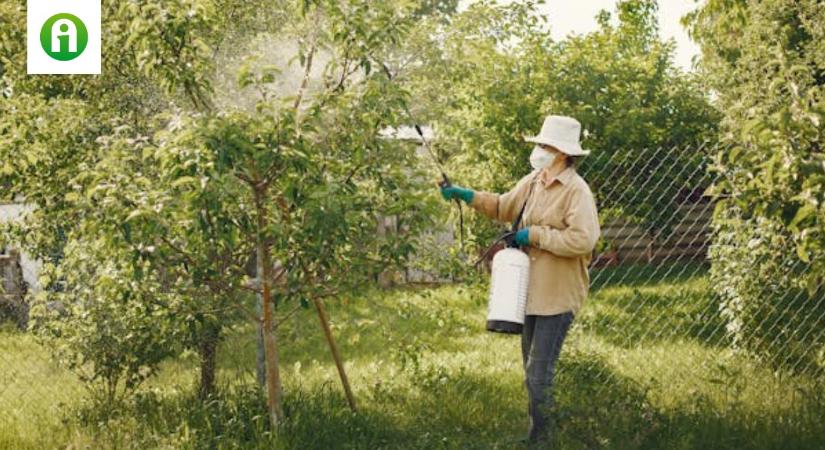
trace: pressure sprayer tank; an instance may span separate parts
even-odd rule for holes
[[[497,252],[492,261],[491,277],[488,306],[487,331],[514,334],[520,334],[523,328],[527,298],[529,279],[529,256],[524,252],[515,248],[506,248]]]

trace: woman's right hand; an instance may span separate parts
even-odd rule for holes
[[[470,189],[463,188],[458,186],[451,185],[446,187],[440,187],[441,193],[444,199],[449,201],[457,198],[464,201],[466,203],[471,203],[474,195],[474,192]]]

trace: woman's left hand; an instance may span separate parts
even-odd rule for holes
[[[471,189],[463,188],[459,186],[451,185],[452,186],[440,187],[441,193],[444,199],[450,201],[448,200],[458,199],[462,200],[466,203],[471,203],[473,199],[474,193]]]
[[[516,232],[514,239],[514,243],[520,247],[525,246],[529,244],[529,227],[525,227]]]

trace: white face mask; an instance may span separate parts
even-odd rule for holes
[[[540,145],[536,145],[533,150],[530,156],[530,162],[531,166],[535,169],[542,169],[552,164],[555,158],[555,154],[543,149]]]

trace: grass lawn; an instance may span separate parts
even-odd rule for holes
[[[268,430],[264,397],[254,382],[255,349],[254,330],[250,325],[233,328],[222,343],[219,365],[220,392],[208,402],[197,401],[194,394],[197,360],[193,354],[169,362],[135,399],[107,410],[89,405],[83,387],[72,375],[48,362],[48,353],[29,337],[6,328],[0,335],[0,448],[428,448],[516,448],[528,425],[518,337],[491,334],[483,330],[486,302],[484,286],[455,285],[368,292],[360,297],[327,305],[359,406],[358,414],[348,410],[333,364],[313,310],[301,310],[280,327],[286,418],[277,435]],[[595,289],[566,341],[557,375],[558,428],[555,437],[556,449],[639,448],[773,448],[780,449],[825,448],[825,384],[802,374],[791,375],[763,367],[730,351],[702,270],[676,270],[667,277],[625,277],[602,273],[594,278]]]

